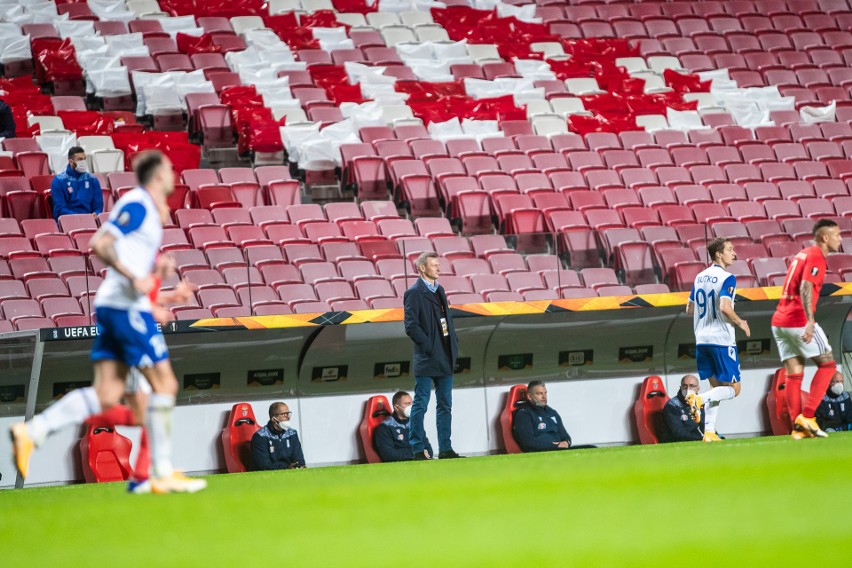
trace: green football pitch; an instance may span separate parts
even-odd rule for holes
[[[127,567],[192,566],[250,568],[274,567],[399,566],[765,566],[848,566],[852,560],[852,434],[833,434],[829,439],[795,442],[786,437],[733,440],[711,445],[697,443],[660,446],[635,446],[532,455],[494,456],[454,460],[210,476],[208,490],[194,495],[127,495],[122,484],[87,485],[0,491],[0,564],[3,568],[116,566]]]

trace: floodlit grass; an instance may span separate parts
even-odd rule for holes
[[[209,477],[209,489],[196,495],[136,496],[125,494],[123,484],[85,485],[0,492],[0,563],[4,568],[100,566],[231,566],[235,568],[369,566],[718,566],[844,566],[850,563],[852,492],[852,434],[832,434],[829,439],[795,442],[787,438],[734,440],[712,445],[696,443],[659,446],[639,446],[532,455],[495,456],[460,460],[341,467]]]

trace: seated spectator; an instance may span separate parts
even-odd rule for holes
[[[53,203],[53,215],[57,222],[61,215],[70,214],[83,214],[88,213],[96,216],[103,211],[103,197],[101,187],[97,178],[88,172],[88,165],[85,152],[82,147],[72,147],[68,153],[68,165],[65,171],[57,174],[52,181],[50,190]]]
[[[658,436],[661,442],[703,441],[704,409],[702,408],[699,422],[695,421],[685,397],[691,391],[698,394],[699,388],[699,379],[694,375],[686,375],[681,379],[680,388],[676,397],[670,399],[666,404],[663,410],[665,422],[665,432],[661,432]]]
[[[401,391],[395,394],[392,399],[393,413],[387,418],[373,431],[373,445],[383,462],[409,461],[414,459],[409,441],[410,412],[413,400],[407,392]],[[431,459],[433,455],[431,446],[426,439],[425,446],[425,455],[427,459]]]
[[[572,445],[572,441],[564,426],[561,418],[557,412],[547,405],[547,390],[544,382],[535,380],[529,383],[527,390],[527,400],[519,405],[513,415],[513,435],[516,441],[524,452],[534,452],[570,449]]]
[[[292,415],[287,404],[280,402],[274,402],[269,409],[269,423],[254,434],[251,441],[252,456],[257,470],[273,470],[305,468],[305,461],[297,431],[291,427],[290,422]]]
[[[815,415],[820,428],[827,432],[832,432],[852,430],[852,401],[849,393],[844,390],[843,375],[839,372],[834,375],[824,397],[816,410]]]
[[[0,99],[0,138],[14,138],[16,135],[16,125],[11,107],[4,101]],[[0,97],[6,95],[5,91],[0,91]]]

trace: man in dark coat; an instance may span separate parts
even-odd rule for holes
[[[405,332],[413,342],[413,358],[415,381],[415,393],[411,412],[410,443],[415,460],[428,459],[425,454],[425,440],[424,419],[433,383],[436,391],[437,413],[436,419],[439,447],[438,459],[448,459],[461,457],[453,450],[451,440],[451,421],[453,372],[458,352],[457,337],[445,292],[437,281],[440,271],[438,255],[433,252],[424,252],[417,258],[416,265],[419,278],[404,294],[404,322]]]

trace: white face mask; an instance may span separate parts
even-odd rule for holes
[[[83,173],[88,172],[88,165],[86,160],[81,160],[76,162],[75,168],[77,172]]]
[[[285,431],[290,429],[291,427],[291,422],[288,420],[284,421],[277,421],[278,426],[281,430]]]
[[[410,418],[412,406],[414,405],[409,405],[403,409],[403,414],[406,418]]]
[[[844,384],[842,383],[836,383],[830,387],[831,392],[836,396],[837,396],[841,395],[844,391]]]

